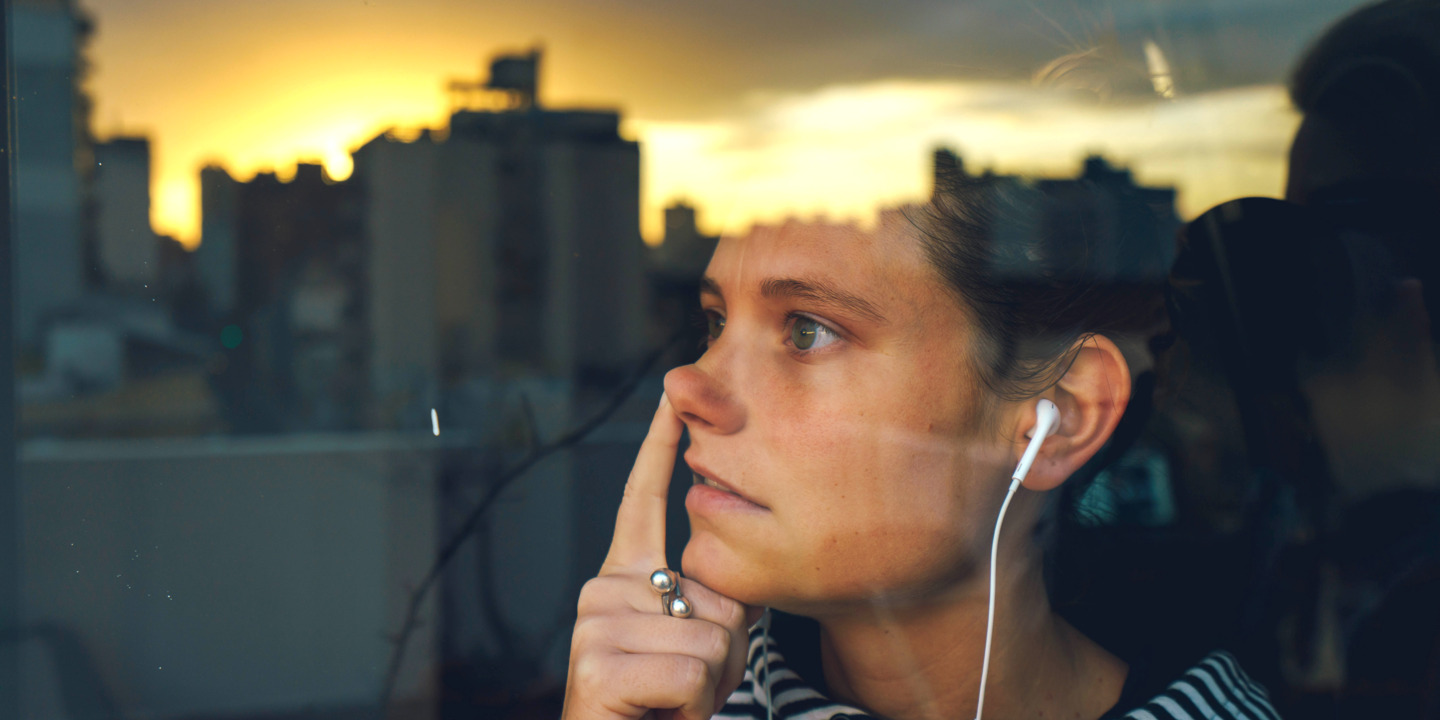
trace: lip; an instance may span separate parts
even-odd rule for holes
[[[706,467],[694,460],[687,453],[684,459],[693,473],[703,476],[721,489],[697,482],[692,486],[687,497],[687,508],[695,501],[706,507],[720,507],[731,506],[752,509],[770,510],[769,508],[759,503],[716,475]]]

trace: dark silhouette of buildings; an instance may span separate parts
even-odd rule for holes
[[[1055,203],[1051,212],[1045,217],[1043,231],[1048,238],[1074,238],[1077,246],[1081,237],[1103,237],[1112,239],[1108,250],[1114,255],[1106,262],[1116,268],[1116,281],[1158,281],[1165,277],[1174,255],[1174,237],[1181,224],[1175,209],[1176,191],[1172,188],[1141,187],[1135,183],[1129,170],[1114,167],[1101,156],[1090,156],[1084,159],[1081,174],[1073,180],[1038,180],[1035,185]],[[1118,252],[1120,238],[1154,238],[1156,253],[1149,255],[1127,256]]]
[[[93,24],[73,0],[16,0],[11,10],[9,47],[14,66],[15,188],[14,208],[15,312],[17,345],[27,354],[37,353],[43,344],[43,324],[80,301],[86,288],[85,224],[91,154],[89,123],[91,102],[81,88],[85,67],[81,55],[93,32]]]
[[[570,387],[555,397],[606,385],[629,370],[650,343],[643,244],[639,231],[639,144],[619,137],[619,114],[610,111],[554,110],[540,106],[536,83],[539,55],[497,58],[487,82],[458,83],[466,92],[444,131],[423,131],[414,140],[383,132],[354,151],[354,175],[343,183],[330,180],[319,166],[301,164],[291,182],[267,173],[239,183],[218,167],[202,170],[203,239],[193,264],[212,319],[211,338],[229,329],[238,342],[216,348],[217,385],[237,431],[268,431],[427,426],[430,407],[451,407],[446,423],[480,429],[494,420],[488,388],[531,378]]]
[[[363,301],[362,210],[356,184],[331,181],[319,165],[300,163],[292,180],[282,181],[273,173],[262,173],[246,183],[233,180],[220,168],[207,168],[202,174],[203,233],[196,260],[210,312],[215,382],[233,429],[243,432],[356,429],[364,425],[365,307]]]
[[[520,98],[502,110],[460,109],[451,116],[447,134],[427,132],[409,143],[387,132],[356,150],[354,178],[364,202],[371,382],[379,407],[398,408],[408,418],[438,393],[476,380],[542,376],[582,385],[606,381],[626,371],[646,345],[644,246],[639,233],[639,145],[618,135],[619,114],[609,111],[547,109],[523,81],[534,74],[538,55],[498,58],[488,85]]]
[[[664,234],[661,244],[649,250],[649,272],[651,294],[650,315],[653,341],[659,343],[674,334],[688,329],[692,331],[694,342],[680,344],[665,361],[665,366],[674,366],[691,362],[703,336],[698,301],[701,279],[717,244],[719,237],[704,234],[698,228],[696,208],[685,202],[675,202],[664,209]]]
[[[159,242],[150,225],[150,209],[151,154],[149,139],[141,137],[120,137],[93,144],[95,165],[93,169],[94,237],[98,286],[110,292],[146,295],[146,290],[158,283],[160,276]]]
[[[961,158],[951,150],[940,147],[933,152],[934,173],[959,173],[981,186],[1028,185],[1039,192],[1033,199],[1035,216],[1026,227],[1001,227],[995,231],[999,242],[1024,242],[1033,236],[1044,238],[1049,247],[1063,251],[1066,247],[1086,247],[1094,242],[1080,242],[1085,238],[1102,238],[1098,252],[1109,254],[1104,257],[1075,258],[1074,267],[1105,267],[1111,282],[1150,283],[1163,282],[1174,256],[1175,235],[1181,224],[1175,208],[1175,189],[1137,186],[1129,170],[1113,166],[1102,156],[1094,155],[1084,158],[1080,174],[1076,178],[1025,180],[1015,176],[997,175],[987,171],[979,175],[969,175]],[[1141,239],[1139,246],[1153,250],[1147,253],[1121,252],[1121,247],[1137,247],[1135,239]]]

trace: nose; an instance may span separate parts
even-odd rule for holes
[[[675,368],[667,373],[664,379],[665,391],[675,411],[691,431],[701,430],[724,435],[736,433],[745,425],[745,413],[742,405],[737,398],[714,377],[695,364]]]

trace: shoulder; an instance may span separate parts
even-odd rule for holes
[[[1118,707],[1105,718],[1143,720],[1155,720],[1216,718],[1221,719],[1279,720],[1265,688],[1248,676],[1230,653],[1218,650],[1207,655],[1159,693],[1140,706],[1128,710]]]

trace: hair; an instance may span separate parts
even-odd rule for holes
[[[1440,3],[1435,0],[1384,0],[1361,8],[1336,22],[1307,50],[1292,74],[1289,89],[1293,105],[1306,116],[1321,116],[1334,123],[1353,146],[1368,154],[1371,162],[1425,168],[1440,151],[1435,129],[1440,120]]]
[[[1336,79],[1336,75],[1366,60],[1388,62],[1405,69],[1431,99],[1440,87],[1440,3],[1435,0],[1386,0],[1362,7],[1333,24],[1306,52],[1293,72],[1289,88],[1292,101],[1301,112],[1310,113],[1324,110],[1325,92]],[[1357,113],[1364,108],[1354,108]]]
[[[1110,222],[1073,223],[1074,215],[1104,203],[1096,188],[1081,180],[1078,193],[1049,192],[1013,178],[968,176],[958,169],[937,167],[935,192],[931,202],[908,214],[919,233],[927,259],[971,318],[977,331],[976,351],[970,359],[975,376],[999,400],[1019,401],[1038,395],[1061,379],[1087,337],[1101,334],[1122,344],[1127,338],[1148,337],[1163,320],[1162,287],[1173,247],[1164,218],[1154,214],[1155,223],[1126,224],[1110,217]],[[1154,211],[1149,205],[1131,206],[1131,212]]]

